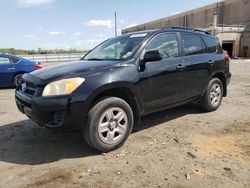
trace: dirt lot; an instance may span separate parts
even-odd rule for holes
[[[82,139],[79,132],[63,133],[50,130],[39,127],[17,111],[14,100],[14,89],[0,89],[0,187],[10,188],[15,187],[91,187],[182,187],[250,187],[250,61],[244,61],[234,61],[231,66],[233,77],[229,90],[229,94],[218,111],[211,113],[205,113],[190,105],[180,107],[145,117],[142,123],[134,128],[134,132],[122,148],[107,154],[100,154],[91,149]]]

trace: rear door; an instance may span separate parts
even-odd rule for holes
[[[1,55],[0,58],[0,85],[3,86],[8,86],[12,85],[12,80],[16,72],[16,65],[13,63],[12,62],[11,58],[7,57],[8,56]]]
[[[144,52],[149,51],[156,50],[160,51],[163,58],[162,60],[153,62],[147,62],[145,66],[145,70],[140,73],[140,85],[139,83],[140,94],[143,101],[145,113],[149,113],[164,108],[168,105],[181,101],[184,97],[185,79],[185,73],[184,68],[179,65],[185,66],[184,65],[182,58],[180,54],[180,49],[178,39],[176,33],[162,33],[153,38],[147,45]]]
[[[208,54],[212,55],[214,58],[214,64],[211,64],[212,72],[214,72],[215,74],[216,71],[221,72],[225,72],[226,68],[228,72],[230,67],[226,67],[226,61],[227,62],[223,53],[223,51],[220,45],[219,41],[216,37],[204,35],[202,38],[204,42],[206,47],[205,52]]]
[[[186,99],[190,99],[198,96],[204,93],[207,87],[210,78],[211,66],[214,62],[214,58],[211,54],[205,53],[205,47],[199,34],[186,33],[180,33],[183,49],[183,53],[184,57],[183,58],[186,64],[186,89],[185,93]]]

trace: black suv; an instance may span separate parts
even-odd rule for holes
[[[207,111],[214,111],[220,106],[223,96],[227,96],[227,88],[231,75],[229,71],[229,59],[225,56],[217,38],[206,32],[193,29],[173,27],[167,27],[161,29],[131,33],[107,40],[92,50],[79,61],[70,63],[53,66],[30,73],[23,76],[16,91],[16,102],[19,110],[24,113],[31,119],[42,126],[55,129],[74,130],[81,130],[84,138],[89,145],[100,151],[106,152],[120,147],[128,137],[135,123],[139,122],[141,116],[194,101]]]

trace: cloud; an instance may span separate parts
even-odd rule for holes
[[[49,34],[52,35],[65,35],[67,33],[60,31],[50,31]]]
[[[176,12],[171,14],[172,15],[176,15],[182,13],[179,11]]]
[[[115,21],[111,19],[104,20],[98,19],[96,20],[90,20],[84,24],[87,25],[85,26],[94,27],[102,26],[104,27],[113,28],[115,25]],[[118,25],[119,24],[123,24],[126,23],[125,19],[121,19],[117,20]]]
[[[44,28],[43,27],[39,27],[38,30],[39,31],[44,31]]]
[[[89,39],[87,40],[75,42],[75,46],[81,47],[84,46],[89,46],[87,47],[91,48],[97,45],[98,44],[99,44],[107,39]]]
[[[133,23],[132,23],[128,25],[124,28],[129,28],[134,27],[139,24]]]
[[[23,37],[31,39],[35,39],[35,36],[31,34],[27,34]]]
[[[80,42],[76,42],[75,45],[78,46],[82,46],[83,44],[83,42],[81,40]]]
[[[35,6],[47,4],[51,4],[55,2],[57,0],[17,0],[18,4],[21,6],[26,7]]]
[[[87,22],[86,21],[86,26],[93,27],[100,26],[104,26],[110,28],[112,28],[114,25],[114,21],[112,20],[91,20]]]
[[[88,40],[87,41],[87,42],[92,43],[100,43],[104,41],[106,39],[90,39]]]
[[[79,32],[75,32],[74,35],[76,36],[80,36],[82,34]]]
[[[46,49],[69,49],[69,45],[67,44],[60,43],[48,42],[38,42],[37,45],[38,46],[41,48]]]
[[[104,33],[100,33],[96,35],[99,37],[103,37],[102,38],[106,36]]]
[[[122,29],[120,28],[118,28],[117,31],[118,35],[122,33]]]
[[[122,24],[126,22],[125,19],[121,19],[117,21],[119,22],[117,23],[121,23]]]

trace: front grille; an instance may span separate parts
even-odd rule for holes
[[[32,83],[26,82],[21,82],[18,87],[17,90],[26,95],[32,98],[35,94],[36,92],[37,87]],[[24,86],[25,83],[25,88]]]
[[[26,108],[30,109],[32,108],[31,99],[36,95],[37,91],[38,88],[32,83],[21,80],[20,83],[17,88],[16,95],[16,99],[17,105],[20,111],[22,111],[24,113]]]

